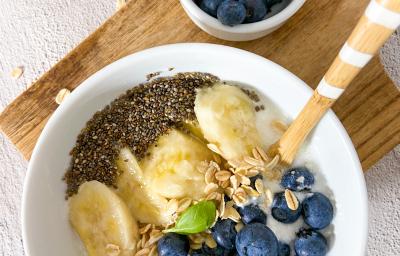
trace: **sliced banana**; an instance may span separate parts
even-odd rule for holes
[[[120,256],[132,256],[135,252],[139,234],[137,224],[133,218],[124,202],[109,188],[105,185],[97,181],[90,181],[81,185],[77,194],[73,196],[69,199],[69,218],[72,226],[83,242],[89,256],[108,256],[118,252]]]
[[[152,190],[145,184],[143,171],[140,167],[136,158],[128,148],[123,148],[120,152],[117,162],[117,166],[121,172],[121,174],[118,178],[117,183],[117,193],[127,205],[132,215],[141,223],[149,223],[159,225],[166,225],[172,221],[172,215],[166,211],[168,200],[165,198],[159,195]]]
[[[208,161],[213,159],[213,153],[199,140],[180,131],[174,129],[167,134],[160,137],[155,144],[149,150],[149,155],[144,158],[140,163],[145,177],[145,181],[149,188],[151,190],[166,198],[178,198],[189,197],[195,199],[199,199],[204,196],[204,189],[206,185],[204,179],[204,174],[198,172],[197,167],[204,160]]]
[[[182,123],[183,128],[189,132],[190,132],[190,134],[202,141],[202,142],[207,143],[206,139],[205,139],[199,124],[196,120],[187,120],[183,122]]]
[[[256,127],[256,115],[252,101],[239,87],[218,83],[211,87],[202,89],[197,92],[194,109],[198,121],[205,138],[211,143],[216,145],[222,153],[224,158],[228,160],[233,159],[238,159],[250,154],[252,149],[260,143],[261,139]]]

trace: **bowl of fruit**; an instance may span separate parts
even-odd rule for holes
[[[283,133],[312,94],[312,90],[303,82],[284,68],[252,53],[225,46],[206,44],[176,44],[157,47],[130,55],[107,66],[86,80],[66,98],[48,121],[33,151],[24,185],[22,215],[23,242],[27,256],[144,256],[182,256],[229,255],[250,256],[365,255],[367,227],[367,212],[366,187],[357,154],[344,128],[332,111],[328,112],[305,143],[292,166],[280,165],[279,156],[267,155],[267,150]]]
[[[189,17],[196,25],[209,34],[218,38],[231,41],[247,41],[256,39],[264,36],[276,30],[281,26],[300,9],[306,0],[180,0],[181,4]]]

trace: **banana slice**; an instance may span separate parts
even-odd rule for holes
[[[228,160],[241,158],[250,154],[252,149],[260,143],[261,139],[256,127],[256,116],[253,104],[248,96],[238,87],[218,83],[211,87],[202,89],[197,92],[194,109],[198,121],[205,138],[210,142],[218,146],[222,153],[224,158]]]
[[[143,172],[138,163],[136,158],[128,148],[123,148],[120,152],[117,162],[117,166],[121,172],[121,173],[117,181],[117,188],[116,192],[123,200],[127,205],[131,213],[136,219],[142,223],[149,223],[159,225],[166,225],[171,222],[172,216],[166,209],[168,201],[167,199],[157,194],[145,184]]]
[[[205,139],[199,124],[196,120],[187,120],[181,123],[184,129],[188,131],[192,135],[196,138],[205,143],[207,143],[207,140]]]
[[[197,166],[202,161],[206,160],[208,161],[213,159],[213,153],[199,140],[189,135],[174,129],[167,134],[160,137],[156,143],[147,151],[151,153],[140,162],[144,174],[146,183],[151,190],[166,198],[178,198],[189,197],[195,199],[199,199],[204,196],[204,189],[206,185],[204,179],[204,174],[197,171]]]
[[[89,256],[105,256],[114,255],[118,252],[120,256],[129,256],[134,255],[139,235],[137,224],[129,212],[129,210],[122,200],[109,188],[105,185],[97,181],[91,181],[85,183],[80,186],[78,193],[69,199],[69,218],[72,226],[78,234],[84,244]]]

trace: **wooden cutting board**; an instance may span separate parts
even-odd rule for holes
[[[49,117],[57,107],[54,99],[60,89],[65,88],[72,90],[96,71],[122,57],[140,50],[158,45],[181,42],[203,42],[223,44],[245,49],[270,59],[288,69],[314,88],[336,55],[369,1],[365,0],[308,0],[299,12],[279,30],[261,39],[249,42],[229,42],[213,38],[196,27],[186,15],[177,0],[132,0],[58,63],[6,108],[0,117],[0,127],[27,159],[29,159],[38,137]],[[334,110],[343,123],[351,137],[356,148],[364,169],[367,169],[400,142],[400,93],[386,76],[378,59],[376,57],[355,80],[350,87],[335,105]]]

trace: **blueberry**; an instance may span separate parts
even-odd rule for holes
[[[288,244],[281,242],[279,242],[278,251],[279,249],[278,254],[278,256],[290,256],[290,246]]]
[[[199,250],[195,250],[191,251],[190,256],[207,256],[210,254],[208,254],[202,251],[204,250],[201,249],[197,249]]]
[[[253,223],[243,227],[239,232],[236,238],[236,247],[237,251],[240,256],[278,256],[278,241],[274,233],[266,225],[259,223]]]
[[[245,23],[249,23],[256,22],[261,20],[265,17],[267,12],[267,8],[263,0],[239,0],[239,2],[243,3],[246,8],[246,16]]]
[[[302,204],[302,210],[304,219],[307,224],[314,229],[322,229],[328,226],[331,222],[333,218],[333,207],[329,199],[325,195],[316,192],[311,196],[305,199]]]
[[[289,189],[293,191],[297,191],[310,190],[314,183],[314,177],[313,175],[307,168],[303,167],[295,167],[297,168],[292,168],[287,170],[282,177],[281,182],[281,186],[285,188]]]
[[[233,249],[235,246],[235,240],[237,233],[235,227],[236,223],[229,219],[225,219],[227,220],[218,220],[212,229],[212,235],[217,244],[226,249]]]
[[[324,236],[318,232],[310,229],[302,229],[297,233],[297,237],[294,244],[296,255],[301,256],[323,256],[327,254],[328,249],[328,245],[326,240]]]
[[[282,0],[264,0],[264,2],[267,7],[268,8],[269,8],[278,3],[282,2]]]
[[[214,17],[217,17],[217,10],[219,6],[223,0],[203,0],[200,5],[200,8],[204,11],[210,15]]]
[[[250,178],[250,183],[251,181],[250,185],[253,189],[257,189],[255,187],[255,183],[257,179],[259,179],[263,180],[263,176],[260,174],[257,175]]]
[[[266,222],[267,216],[263,210],[262,210],[256,205],[251,204],[244,207],[238,207],[237,209],[240,214],[242,218],[241,219],[244,224],[254,223],[255,222],[259,223],[266,224]]]
[[[222,247],[218,245],[217,247],[213,248],[208,247],[206,244],[203,244],[202,250],[204,254],[204,255],[221,256],[232,256],[235,254],[235,250],[227,249]]]
[[[233,0],[224,0],[219,6],[217,12],[217,16],[220,21],[222,24],[232,26],[240,24],[245,20],[246,16],[246,10],[245,6],[241,3],[237,1]]]
[[[187,256],[189,251],[189,242],[186,236],[177,234],[175,233],[168,233],[162,237],[157,243],[158,251],[159,256]]]
[[[301,209],[300,205],[296,210],[293,210],[289,209],[285,198],[284,192],[281,192],[274,195],[274,199],[271,208],[271,213],[274,218],[279,221],[283,223],[292,223],[294,222],[300,217],[301,213]]]

